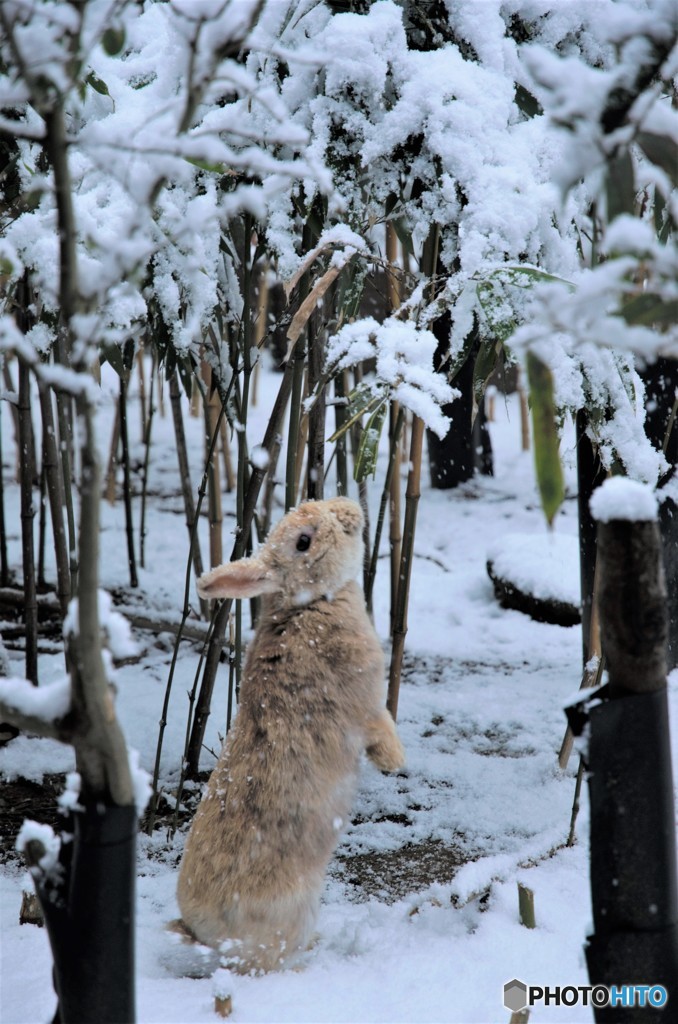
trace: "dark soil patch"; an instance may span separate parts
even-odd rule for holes
[[[438,839],[415,844],[409,843],[393,851],[336,856],[330,866],[330,874],[346,885],[349,897],[359,901],[372,895],[386,902],[395,902],[411,893],[417,892],[436,882],[445,883],[450,881],[460,867],[469,860],[468,852],[456,847],[448,846]]]
[[[63,775],[45,776],[41,784],[18,777],[11,782],[5,781],[0,782],[0,863],[5,863],[19,858],[15,848],[16,839],[23,823],[26,818],[50,825],[56,829],[64,823],[64,817],[58,810],[57,799],[64,788],[65,779]]]

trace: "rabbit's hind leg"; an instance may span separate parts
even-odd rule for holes
[[[405,757],[402,745],[397,733],[395,724],[388,710],[384,709],[379,716],[372,719],[366,725],[366,752],[371,761],[382,771],[393,772],[402,768],[405,762]]]
[[[315,938],[314,929],[318,911],[320,891],[315,888],[298,890],[264,902],[242,900],[239,907],[240,917],[238,930],[240,941],[225,943],[222,947],[227,967],[238,973],[262,973],[294,967],[301,955],[309,949]]]

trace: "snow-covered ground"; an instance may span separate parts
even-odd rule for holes
[[[580,631],[535,622],[497,605],[485,567],[488,548],[506,533],[546,535],[529,452],[521,452],[517,401],[497,401],[497,420],[491,426],[496,469],[494,478],[477,478],[453,492],[432,492],[425,477],[419,512],[405,672],[399,707],[399,727],[407,754],[407,767],[394,778],[364,764],[354,815],[329,872],[316,943],[301,971],[228,980],[235,1022],[495,1022],[510,1018],[503,1006],[503,984],[515,978],[535,985],[586,985],[583,945],[590,917],[586,839],[586,799],[579,818],[577,845],[566,849],[577,757],[562,774],[555,758],[566,726],[562,706],[578,687],[581,669]],[[186,951],[163,926],[178,913],[174,894],[183,835],[168,846],[164,831],[140,840],[138,878],[138,1021],[143,1022],[214,1022],[214,978],[187,978]],[[165,417],[156,416],[146,557],[137,594],[127,599],[165,617],[177,616],[182,602],[187,547],[168,402]],[[48,1021],[54,1010],[49,946],[44,929],[19,924],[21,889],[31,881],[19,866],[5,866],[0,873],[2,963],[0,1019],[7,1024]],[[171,647],[170,638],[137,633],[142,659],[117,671],[118,710],[129,744],[140,752],[143,767],[152,770]],[[184,740],[187,698],[198,663],[198,647],[184,643],[178,659],[162,759],[162,779],[175,777]],[[0,772],[6,778],[72,770],[71,751],[52,742],[19,737],[0,751]],[[102,518],[102,586],[116,591],[128,585],[123,509],[120,500],[114,508],[104,504]],[[18,492],[13,483],[14,451],[5,439],[3,466],[13,566],[20,566]],[[251,445],[260,440],[278,377],[264,373],[248,433]],[[569,494],[555,527],[558,533],[576,535],[572,436],[564,438]],[[221,668],[206,744],[217,750],[225,721],[227,669]],[[388,633],[388,562],[383,558],[377,582],[376,627],[385,641]],[[588,1007],[534,1009],[530,1021],[592,1021]],[[517,881],[534,889],[537,929],[528,931],[518,920]],[[115,379],[110,372],[104,374],[101,445],[108,446]],[[186,418],[195,484],[198,480],[202,448],[201,420]],[[53,681],[64,673],[61,654],[41,655],[41,684]],[[674,736],[678,734],[678,677],[671,680]],[[3,402],[3,438],[12,436],[7,404]],[[22,675],[21,655],[13,654],[13,672]],[[225,522],[225,552],[230,548],[230,517]],[[381,475],[371,493],[376,512]],[[412,863],[427,863],[419,881]],[[396,874],[407,861],[405,883]],[[214,763],[205,750],[204,768]]]

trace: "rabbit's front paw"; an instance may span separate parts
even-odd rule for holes
[[[403,767],[405,762],[405,754],[396,730],[395,724],[389,712],[384,710],[383,714],[369,725],[367,732],[366,753],[375,766],[383,771],[394,772]]]

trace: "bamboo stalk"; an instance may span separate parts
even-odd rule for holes
[[[580,689],[590,688],[600,683],[604,666],[604,659],[602,655],[598,598],[600,583],[600,574],[597,556],[594,571],[593,594],[591,612],[588,649],[590,653],[589,660],[585,666],[580,685]],[[572,730],[568,723],[558,756],[559,768],[564,771],[567,767],[573,746],[574,738]]]
[[[0,415],[0,586],[6,587],[9,582],[9,567],[7,547],[7,538],[5,512],[4,479],[3,466],[2,427],[2,418]]]
[[[130,578],[130,586],[134,588],[138,587],[138,581],[134,541],[130,467],[127,421],[127,383],[124,373],[120,376],[119,402],[120,416],[120,433],[122,449],[123,475],[123,486],[127,545],[128,563]]]
[[[302,343],[297,343],[293,359],[287,363],[293,368],[292,388],[290,405],[287,446],[286,469],[285,512],[296,505],[298,490],[299,471],[297,470],[300,429],[302,388],[303,390],[305,350]]]
[[[212,384],[212,371],[210,365],[203,361],[201,370],[206,392],[203,405],[205,425],[206,448],[212,452],[208,462],[208,504],[210,555],[210,564],[212,568],[223,562],[223,550],[222,537],[223,515],[221,497],[219,462],[214,448],[211,444],[211,440],[214,436],[217,422],[221,423],[219,395]]]
[[[44,461],[41,466],[39,489],[39,514],[38,539],[37,586],[42,589],[46,586],[45,571],[45,551],[46,529],[46,508],[47,502],[45,472]]]
[[[29,367],[20,362],[19,367],[19,398],[18,402],[20,469],[22,557],[25,603],[24,608],[24,621],[26,632],[26,646],[25,675],[34,685],[38,685],[38,626],[33,531],[33,521],[34,517],[32,468],[34,461],[32,449],[33,435],[31,420],[30,387]]]
[[[236,485],[236,475],[233,466],[232,456],[230,444],[228,436],[228,429],[225,417],[221,422],[220,433],[221,446],[224,468],[225,488],[227,493],[231,493],[234,489]]]
[[[56,401],[63,490],[68,536],[70,581],[70,591],[72,595],[77,594],[79,572],[78,547],[73,494],[72,460],[71,456],[72,446],[72,435],[70,415],[71,398],[56,390],[55,395]]]
[[[536,922],[534,904],[534,892],[522,883],[518,882],[519,919],[521,924],[527,928],[532,929],[536,928]]]
[[[390,442],[389,460],[381,498],[376,527],[375,536],[365,592],[366,605],[369,614],[373,615],[373,591],[380,545],[386,509],[392,490],[391,486],[395,468],[398,463],[398,448],[404,416],[404,410],[399,407]]]
[[[346,448],[346,431],[337,440],[335,445],[336,459],[336,475],[337,479],[336,486],[337,496],[348,496],[348,464]],[[337,431],[341,429],[347,418],[347,411],[344,402],[346,398],[346,371],[341,370],[334,379],[335,407],[335,427]]]
[[[40,383],[38,392],[43,426],[43,463],[49,500],[56,565],[56,590],[62,615],[66,614],[71,595],[71,581],[69,567],[67,543],[63,512],[63,484],[60,468],[51,392]]]
[[[266,334],[269,300],[269,289],[268,262],[264,260],[260,268],[259,283],[258,305],[254,339],[257,349],[261,351]],[[252,405],[256,407],[258,400],[258,386],[261,361],[259,357],[254,367],[252,387]]]
[[[397,713],[405,640],[407,632],[407,617],[417,515],[421,484],[421,471],[424,424],[418,416],[413,416],[410,446],[410,469],[408,475],[405,503],[405,515],[399,574],[399,585],[393,633],[392,653],[390,667],[387,706],[395,721]]]
[[[116,478],[117,456],[120,440],[120,408],[119,403],[116,403],[115,415],[110,445],[105,488],[105,498],[112,507],[115,503],[116,497]]]
[[[141,507],[140,520],[140,566],[145,569],[146,508],[148,479],[149,473],[152,428],[155,409],[153,397],[156,361],[156,354],[154,349],[153,353],[148,395],[147,416],[142,425],[142,434],[144,441],[144,457],[142,479]],[[140,360],[139,366],[140,374],[143,380],[143,364]]]
[[[398,580],[402,534],[401,527],[401,481],[399,469],[394,472],[395,466],[390,475],[389,528],[390,602],[390,632],[393,633],[399,579]],[[388,285],[389,303],[392,312],[399,308],[402,301],[402,279],[396,272],[399,244],[394,226],[390,221],[386,226],[386,255],[389,265]],[[400,424],[398,433],[402,432],[403,424],[398,404],[392,402],[389,411],[389,436],[392,446],[397,423]],[[403,269],[407,268],[408,256],[403,246],[402,251]],[[398,459],[398,450],[396,445],[394,458]]]
[[[307,392],[316,396],[313,405],[305,421],[308,435],[307,456],[307,497],[313,500],[321,500],[324,495],[325,431],[326,411],[326,385],[320,384],[324,365],[325,349],[323,331],[318,328],[319,318],[315,312],[309,320],[308,337],[308,374]]]
[[[283,439],[281,434],[277,434],[273,442],[272,449],[269,455],[269,462],[267,468],[266,484],[264,489],[263,510],[259,520],[259,537],[260,541],[265,539],[270,531],[273,507],[273,499],[275,488],[279,482],[276,477],[279,458]]]
[[[187,756],[188,747],[190,740],[197,689],[206,652],[210,644],[215,624],[215,616],[213,613],[201,650],[192,685],[188,693],[189,708],[185,732],[184,749],[179,780],[176,791],[175,808],[169,838],[172,838],[178,826],[179,810],[186,778]]]
[[[20,451],[19,430],[19,414],[16,397],[14,400],[9,400],[9,404],[13,422],[17,460],[15,470],[17,480],[20,480],[20,460],[19,455]],[[2,355],[2,369],[5,388],[8,394],[13,396],[17,396],[17,388],[12,377],[6,354]]]
[[[394,449],[394,461],[389,490],[389,553],[390,575],[390,633],[393,633],[399,583],[399,572],[401,553],[402,536],[401,517],[401,478],[400,473],[401,457],[397,439]],[[391,403],[389,414],[389,433],[392,440],[397,430],[398,435],[402,435],[406,419],[404,412],[396,403]],[[396,427],[400,421],[400,428]]]
[[[143,343],[140,343],[136,353],[135,360],[137,365],[139,377],[139,395],[140,417],[140,437],[145,437],[149,415],[147,411],[147,402],[143,352]],[[153,380],[153,371],[151,371],[151,375],[149,387],[149,392],[152,392]],[[152,395],[149,395],[149,399],[152,403]]]
[[[573,802],[571,813],[570,826],[566,846],[571,847],[574,845],[576,833],[576,823],[580,807],[580,802],[581,790],[584,773],[584,759],[580,757],[576,780]]]
[[[197,531],[194,527],[196,520],[196,511],[193,495],[186,441],[181,404],[181,398],[177,373],[175,369],[169,381],[170,399],[173,421],[181,486],[184,504],[186,525],[189,533],[190,547],[189,557],[192,562],[196,579],[200,577],[204,571],[199,539]],[[205,619],[209,618],[208,601],[200,599],[201,616]]]
[[[297,448],[297,452],[295,462],[295,474],[294,487],[295,499],[294,504],[296,505],[304,499],[302,480],[303,474],[305,453],[307,448],[309,421],[308,416],[304,415],[303,410],[304,403],[308,397],[308,371],[306,371],[303,385]]]

